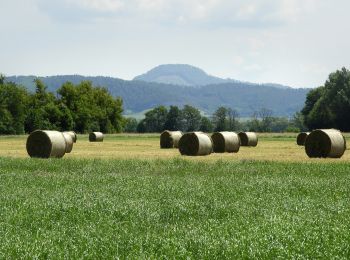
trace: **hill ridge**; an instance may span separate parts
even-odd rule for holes
[[[290,116],[302,109],[309,89],[277,88],[273,86],[250,84],[239,82],[230,82],[194,87],[182,86],[133,80],[129,81],[111,77],[99,76],[92,76],[88,77],[79,75],[68,75],[62,76],[58,75],[56,76],[38,77],[48,86],[48,90],[54,92],[65,82],[69,81],[74,84],[78,84],[84,80],[89,80],[96,86],[106,87],[113,96],[119,96],[123,98],[125,111],[128,114],[141,112],[159,105],[163,105],[168,106],[173,105],[182,106],[186,104],[193,105],[208,114],[212,114],[218,106],[223,106],[230,107],[237,110],[242,117],[250,116],[256,111],[262,108],[271,109],[276,116]],[[27,87],[30,91],[34,91],[35,87],[34,82],[35,76],[14,76],[7,78],[7,81],[12,81]]]

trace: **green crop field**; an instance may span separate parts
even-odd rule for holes
[[[177,150],[159,150],[159,135],[108,135],[103,143],[89,143],[84,135],[79,136],[72,153],[61,159],[31,159],[26,155],[25,146],[26,137],[0,137],[0,259],[27,258],[87,258],[91,259],[106,258],[191,258],[195,259],[250,258],[350,258],[350,157],[348,150],[341,159],[308,159],[302,147],[295,146],[295,134],[262,134],[257,148],[242,148],[238,154],[215,154],[205,157],[181,157]]]

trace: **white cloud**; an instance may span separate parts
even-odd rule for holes
[[[109,75],[130,78],[162,63],[188,63],[201,67],[211,74],[223,77],[236,78],[243,81],[272,82],[298,86],[317,86],[323,83],[329,73],[344,66],[349,66],[350,54],[350,36],[348,32],[350,1],[346,0],[323,1],[317,0],[25,0],[0,0],[2,13],[0,17],[0,26],[3,36],[0,45],[3,62],[0,66],[0,72],[8,74],[32,74],[41,75],[64,74]]]
[[[252,72],[251,71],[257,72],[255,71],[262,71],[263,69],[261,65],[257,64],[252,64],[245,66],[244,69],[245,70]]]
[[[70,5],[88,9],[92,9],[97,11],[106,12],[110,12],[117,11],[121,10],[124,6],[124,2],[120,0],[64,0]]]
[[[286,22],[294,21],[298,19],[307,12],[312,11],[311,7],[315,0],[254,0],[167,0],[62,0],[54,0],[49,3],[47,0],[38,0],[42,5],[51,7],[46,9],[47,12],[60,13],[81,16],[85,9],[87,18],[93,19],[97,16],[103,16],[105,12],[115,14],[109,16],[109,19],[124,17],[125,21],[142,21],[158,23],[161,22],[167,25],[184,25],[207,26],[212,28],[219,27],[262,27],[279,25]]]

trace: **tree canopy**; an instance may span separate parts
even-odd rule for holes
[[[25,132],[29,133],[37,129],[60,130],[58,131],[73,130],[80,133],[85,133],[91,131],[101,131],[107,133],[114,133],[122,131],[124,120],[122,116],[123,108],[123,104],[121,99],[112,97],[108,91],[104,88],[92,86],[92,83],[86,81],[76,85],[68,82],[63,84],[57,91],[56,95],[48,90],[41,80],[35,79],[35,93],[30,93],[25,88],[10,82],[5,82],[3,75],[0,78],[0,134],[21,134]]]
[[[342,69],[330,74],[328,79],[323,86],[312,90],[308,93],[304,107],[301,113],[303,114],[306,126],[310,129],[325,128],[336,128],[345,131],[350,131],[350,71],[343,67]]]

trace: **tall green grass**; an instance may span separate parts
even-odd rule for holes
[[[238,162],[221,161],[214,163],[193,162],[185,160],[156,161],[126,160],[44,160],[0,158],[0,258],[88,258],[92,259],[117,257],[124,258],[266,258],[349,258],[350,252],[350,164],[307,163],[303,164],[242,161]]]

